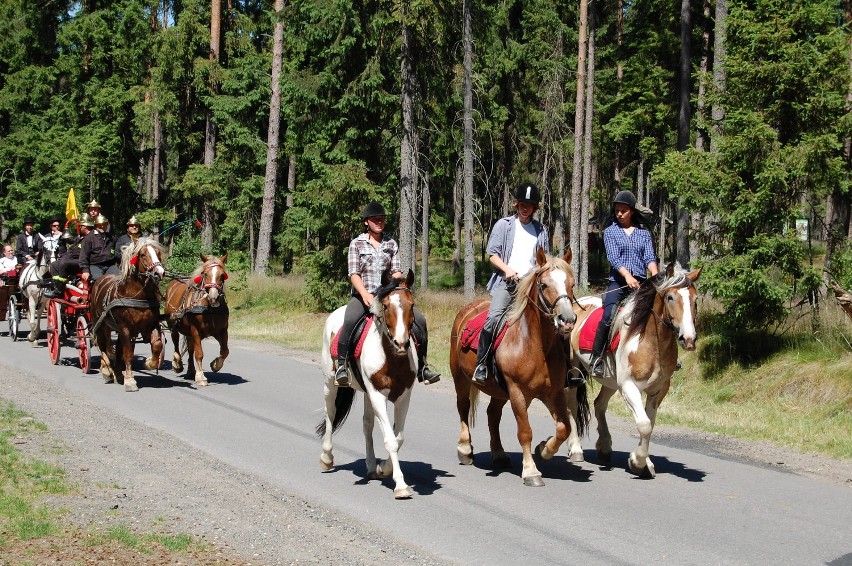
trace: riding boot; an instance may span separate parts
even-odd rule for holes
[[[436,382],[440,380],[441,374],[430,369],[425,359],[425,353],[418,356],[418,371],[417,375],[418,381],[423,382],[428,385]]]
[[[58,298],[64,296],[65,287],[65,283],[57,279],[52,279],[53,287],[44,293],[45,298]]]
[[[489,365],[493,339],[493,333],[483,328],[480,333],[477,354],[477,364],[472,378],[474,382],[483,383],[487,380],[488,374],[488,365]]]
[[[346,356],[339,356],[337,360],[337,369],[335,375],[335,381],[338,387],[348,387],[350,386],[348,374],[346,366]]]
[[[596,333],[589,365],[590,373],[592,377],[602,378],[604,374],[604,367],[602,354],[607,344],[609,337],[610,325],[606,324],[600,324]]]

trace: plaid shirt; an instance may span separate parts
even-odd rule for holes
[[[656,260],[650,233],[647,229],[636,226],[629,237],[617,221],[613,221],[611,225],[604,230],[603,240],[608,260],[611,266],[609,281],[622,281],[622,277],[618,272],[619,268],[626,267],[634,277],[646,278],[647,266]]]
[[[368,239],[366,231],[351,241],[348,254],[348,275],[359,274],[366,290],[372,294],[381,286],[381,280],[384,273],[390,274],[401,271],[401,264],[398,252],[399,248],[397,242],[383,234],[381,243],[378,249],[374,248]],[[357,294],[353,287],[352,292],[353,297]]]

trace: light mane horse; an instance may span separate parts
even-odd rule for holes
[[[362,425],[366,443],[366,466],[369,479],[381,479],[393,475],[395,499],[410,499],[415,492],[405,482],[400,466],[398,454],[404,439],[403,430],[418,366],[417,352],[410,333],[414,320],[414,301],[411,291],[414,281],[413,271],[409,270],[406,279],[394,279],[377,291],[371,309],[373,321],[365,337],[361,354],[354,362],[360,378],[350,380],[352,387],[338,387],[335,381],[335,359],[331,354],[331,344],[343,321],[345,306],[337,309],[329,316],[324,327],[321,365],[325,376],[324,392],[326,417],[316,428],[317,435],[323,438],[320,465],[324,472],[334,467],[332,434],[342,426],[352,406],[356,389],[366,395]],[[373,442],[373,426],[377,420],[379,424],[389,459],[377,463]],[[394,420],[392,425],[388,413],[387,401],[392,402],[394,409]]]
[[[30,327],[30,332],[27,339],[35,346],[41,331],[40,325],[42,313],[49,300],[44,297],[45,289],[39,286],[44,275],[48,272],[49,266],[54,260],[55,256],[53,251],[41,248],[35,259],[31,261],[23,268],[19,280],[19,287],[23,296],[27,301],[28,307],[27,316]]]
[[[166,292],[165,314],[169,315],[172,339],[175,348],[172,367],[175,372],[180,373],[183,369],[182,355],[188,353],[187,377],[194,376],[197,386],[207,386],[208,382],[202,368],[203,360],[202,339],[213,336],[219,344],[220,350],[219,355],[210,364],[211,371],[217,372],[221,369],[229,353],[228,344],[228,328],[229,314],[225,299],[224,285],[228,277],[226,269],[227,253],[220,257],[200,254],[202,263],[187,280],[175,279],[169,283]],[[180,346],[180,335],[185,336],[183,349]]]
[[[153,239],[141,238],[123,248],[120,275],[107,274],[96,280],[90,290],[89,299],[93,335],[97,346],[101,352],[101,373],[106,384],[122,378],[115,371],[120,368],[117,364],[116,346],[112,343],[111,330],[118,333],[118,348],[121,352],[124,369],[123,381],[126,392],[138,391],[138,385],[132,374],[133,340],[138,333],[150,337],[152,356],[145,361],[146,369],[158,369],[163,346],[160,329],[159,316],[161,294],[157,285],[164,274],[161,259],[164,253],[163,247]]]
[[[606,418],[606,412],[610,398],[619,390],[634,418],[639,434],[639,445],[629,456],[628,465],[631,472],[644,477],[654,477],[656,473],[653,463],[649,457],[649,444],[657,412],[668,391],[678,358],[678,342],[686,350],[694,350],[697,337],[695,325],[695,302],[697,293],[695,285],[701,270],[675,273],[670,265],[665,275],[661,274],[645,281],[637,291],[629,297],[614,319],[610,337],[619,336],[619,342],[615,352],[606,352],[604,358],[605,370],[604,377],[597,380],[603,385],[593,404],[598,426],[598,439],[596,445],[599,460],[607,465],[611,460],[612,441]],[[574,366],[588,374],[590,351],[580,350],[579,337],[587,318],[600,302],[598,298],[584,298],[575,308],[579,319],[572,336]],[[582,452],[578,436],[572,434],[569,443],[572,452]]]
[[[472,377],[476,364],[476,351],[461,344],[462,334],[468,322],[488,309],[490,302],[486,300],[475,301],[460,311],[454,322],[450,339],[450,368],[454,379],[461,430],[457,447],[457,455],[461,464],[473,464],[473,451],[470,428],[475,419],[479,389],[491,396],[487,410],[492,462],[494,467],[510,467],[510,460],[502,445],[499,429],[503,406],[510,401],[517,424],[517,436],[523,452],[522,480],[526,486],[544,486],[542,476],[533,459],[531,443],[533,437],[528,416],[528,408],[533,399],[542,400],[556,422],[555,435],[540,443],[534,451],[544,460],[550,460],[569,436],[569,432],[583,434],[589,417],[584,385],[571,392],[565,389],[568,366],[566,341],[577,317],[572,309],[574,277],[570,267],[571,250],[562,259],[549,256],[540,248],[536,256],[537,266],[518,283],[515,301],[507,314],[507,331],[494,355],[496,366],[505,378],[506,390],[493,378],[482,384],[472,385]],[[568,415],[567,402],[569,397],[574,399],[574,415]]]

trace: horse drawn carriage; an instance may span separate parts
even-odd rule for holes
[[[3,284],[0,288],[0,321],[5,320],[8,324],[9,335],[13,341],[17,341],[19,324],[22,317],[22,310],[25,309],[25,302],[18,286],[18,271],[11,271],[5,274],[0,274],[2,278]]]
[[[89,287],[87,283],[81,280],[78,284],[68,284],[62,297],[50,299],[47,308],[47,346],[51,362],[55,365],[59,363],[61,350],[63,342],[67,345],[77,348],[80,367],[83,373],[88,373],[90,368],[91,346],[91,337],[89,331],[91,323],[91,316],[89,310]]]

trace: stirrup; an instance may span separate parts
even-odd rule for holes
[[[441,379],[441,374],[433,371],[424,365],[422,366],[418,376],[419,380],[423,382],[428,385],[435,383]]]
[[[590,377],[601,378],[604,376],[604,363],[603,356],[598,356],[600,357],[595,357],[590,360],[589,373]]]
[[[566,380],[566,387],[578,387],[585,384],[586,382],[585,376],[579,368],[573,367],[568,369]]]
[[[477,383],[486,383],[488,376],[488,365],[486,361],[484,361],[477,365],[472,376],[472,380]]]
[[[350,385],[348,373],[344,362],[338,366],[335,375],[335,382],[338,387],[349,387]]]

